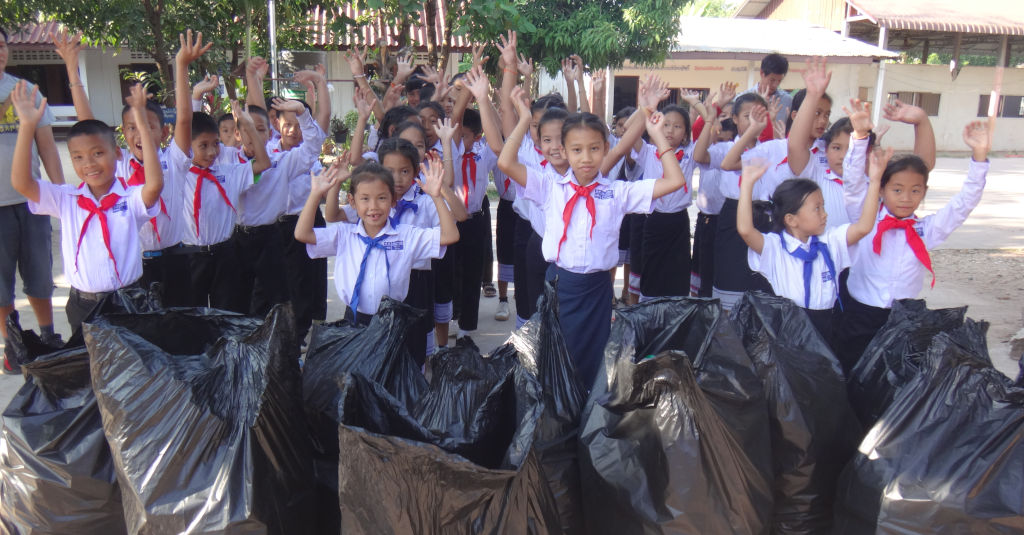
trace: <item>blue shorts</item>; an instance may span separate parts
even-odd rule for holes
[[[54,289],[52,271],[51,228],[50,216],[32,214],[25,203],[0,207],[0,307],[8,307],[14,303],[15,277],[15,269],[21,276],[24,292],[28,297],[47,299],[52,297]]]

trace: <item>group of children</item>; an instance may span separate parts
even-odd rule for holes
[[[898,102],[885,108],[887,118],[916,125],[915,154],[897,157],[877,146],[868,104],[852,101],[846,117],[830,124],[829,74],[823,60],[808,61],[804,88],[791,99],[775,94],[789,64],[774,54],[762,64],[763,91],[739,94],[727,83],[702,103],[696,94],[681,94],[686,107],[666,104],[668,85],[652,74],[640,83],[637,104],[615,114],[612,131],[596,112],[604,108],[603,76],[595,76],[592,100],[587,98],[580,57],[562,62],[569,93],[531,97],[533,62],[518,53],[515,32],[499,38],[500,87],[493,93],[480,46],[475,49],[472,69],[450,80],[429,69],[419,76],[427,85],[399,100],[415,70],[408,58],[400,58],[390,89],[378,100],[364,72],[365,50],[346,53],[356,84],[357,123],[351,149],[324,170],[318,161],[331,111],[323,72],[301,71],[295,81],[309,85],[315,102],[263,98],[266,62],[257,57],[247,62],[247,105],[217,119],[193,108],[217,82],[208,78],[190,92],[187,67],[210,47],[184,34],[175,65],[177,119],[171,144],[160,150],[165,133],[162,112],[135,86],[121,117],[126,149],[117,149],[112,128],[93,119],[78,74],[77,39],[54,35],[58,52],[66,60],[79,122],[68,132],[68,149],[83,187],[56,186],[31,179],[31,128],[44,108],[21,83],[12,97],[21,122],[11,184],[30,200],[30,209],[62,218],[64,265],[73,288],[67,310],[73,329],[103,295],[126,285],[161,283],[167,304],[213,307],[260,315],[276,303],[293,302],[303,335],[313,317],[322,318],[327,256],[336,256],[334,282],[350,321],[366,324],[385,295],[427,312],[408,335],[408,349],[418,361],[448,343],[448,321],[458,318],[457,337],[471,336],[478,326],[481,283],[491,230],[485,200],[491,180],[498,194],[496,241],[500,298],[506,304],[508,282],[514,285],[517,328],[533,314],[546,281],[555,285],[562,331],[582,385],[593,382],[610,329],[615,268],[623,265],[629,303],[665,296],[717,297],[729,309],[745,291],[764,290],[789,298],[803,308],[849,369],[885,319],[894,300],[915,297],[930,266],[927,250],[942,242],[981,200],[990,136],[984,124],[970,123],[963,134],[973,156],[964,190],[934,216],[916,217],[934,161],[934,135],[922,110]],[[698,206],[695,235],[691,241],[689,205]]]

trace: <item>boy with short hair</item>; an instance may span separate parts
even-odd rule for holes
[[[139,229],[159,212],[159,201],[163,186],[163,175],[149,129],[141,129],[140,134],[145,159],[146,183],[140,186],[130,186],[116,178],[117,149],[113,129],[99,120],[78,121],[67,134],[67,143],[74,169],[83,182],[80,186],[56,185],[33,178],[31,170],[32,145],[35,129],[45,112],[46,100],[35,106],[36,88],[29,92],[24,82],[19,82],[11,96],[21,122],[11,170],[11,186],[29,200],[29,208],[33,213],[49,215],[61,219],[63,260],[66,276],[72,287],[65,310],[73,332],[103,298],[120,288],[137,284],[142,272]],[[134,120],[144,121],[146,97],[141,85],[134,85],[128,100]]]

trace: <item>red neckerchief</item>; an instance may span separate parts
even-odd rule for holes
[[[100,223],[104,245],[108,252],[109,257],[113,263],[116,276],[120,285],[121,282],[115,258],[111,250],[109,229],[107,221],[106,212],[115,205],[121,198],[119,194],[111,193],[102,198],[98,207],[93,200],[88,198],[84,195],[78,195],[77,201],[77,205],[81,208],[89,212],[82,224],[76,250],[75,264],[76,272],[78,269],[78,260],[81,246],[84,236],[93,217],[96,216]]]
[[[882,237],[884,233],[890,230],[903,229],[905,234],[907,243],[910,247],[916,257],[928,270],[932,274],[933,278],[931,285],[932,289],[935,284],[935,276],[932,266],[929,254],[921,238],[917,233],[915,227],[917,220],[912,218],[898,219],[891,215],[887,215],[878,223],[876,233],[873,240],[873,250],[876,254],[880,254]]]
[[[216,187],[225,203],[234,211],[235,210],[226,193],[224,188],[208,168],[206,169],[195,166],[192,166],[189,171],[197,175],[197,179],[193,201],[193,216],[195,224],[197,237],[198,238],[200,234],[199,220],[201,205],[201,193],[204,180],[208,180]]]
[[[465,205],[468,211],[469,206],[470,186],[470,181],[471,179],[474,189],[476,184],[477,164],[474,152],[467,152],[463,154],[462,165],[464,200]]]
[[[843,186],[843,181],[841,178],[837,177],[831,177],[832,173],[831,169],[826,169],[825,174],[826,172],[826,178],[836,183],[841,186]]]
[[[145,184],[145,172],[142,164],[132,158],[129,163],[133,170],[132,174],[126,185],[135,186],[141,186]],[[156,216],[149,220],[159,243],[161,243],[161,239],[157,225]],[[159,200],[161,213],[169,217],[162,195]]]
[[[567,237],[567,232],[571,219],[574,208],[578,200],[582,197],[586,199],[586,207],[591,217],[590,236],[592,238],[593,229],[596,224],[596,207],[591,193],[600,183],[595,179],[592,183],[586,186],[582,186],[571,182],[567,183],[576,191],[567,203],[563,211],[563,234],[559,242],[556,254],[556,262],[560,254],[560,250]]]

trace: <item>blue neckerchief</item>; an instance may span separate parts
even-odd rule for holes
[[[415,202],[402,199],[398,201],[398,202],[395,208],[395,215],[390,218],[391,225],[395,227],[398,225],[403,214],[408,210],[410,210],[414,213],[418,213],[418,206]]]
[[[838,280],[833,260],[828,249],[827,244],[819,240],[818,236],[811,236],[808,251],[798,245],[794,251],[789,251],[781,231],[778,233],[784,250],[794,257],[803,262],[803,279],[805,295],[805,304],[804,308],[809,308],[810,292],[810,283],[812,276],[812,268],[814,260],[817,258],[820,252],[828,270],[837,289],[837,298],[842,311],[842,305],[841,300],[838,295]]]
[[[384,253],[388,280],[390,286],[390,263],[385,248],[380,244],[387,236],[382,230],[380,235],[374,238],[358,234],[356,235],[367,245],[361,261],[358,275],[355,283],[351,305],[353,313],[353,317],[358,317],[358,305],[361,287],[364,280],[368,258],[371,251],[375,248],[379,248]]]

